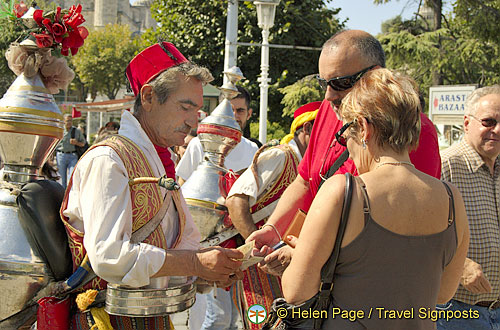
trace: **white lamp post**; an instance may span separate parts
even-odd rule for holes
[[[258,25],[262,30],[262,35],[261,64],[261,77],[257,79],[260,83],[260,107],[259,130],[259,141],[264,144],[267,138],[267,114],[268,92],[268,84],[271,80],[268,78],[269,62],[269,45],[268,40],[269,34],[269,30],[274,24],[276,6],[279,4],[280,0],[259,0],[254,2],[257,9]]]

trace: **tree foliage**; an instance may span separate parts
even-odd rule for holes
[[[158,37],[173,42],[179,50],[193,61],[208,68],[216,78],[214,85],[221,85],[222,79],[227,11],[227,1],[219,0],[200,1],[196,0],[155,0],[152,7],[153,18],[160,24],[156,31],[148,31],[145,36],[149,43],[157,42]],[[274,44],[319,47],[331,36],[344,25],[334,17],[339,10],[328,9],[325,4],[331,0],[282,0],[276,10],[275,24],[270,33],[269,43]],[[269,106],[268,119],[272,122],[283,122],[280,102],[282,95],[278,90],[306,76],[317,72],[318,50],[299,50],[270,48],[270,67],[269,76],[273,84],[269,90]],[[237,64],[248,80],[245,84],[255,99],[259,92],[257,79],[260,74],[260,47],[239,46]],[[250,1],[240,2],[238,8],[238,41],[248,43],[261,43],[261,30],[258,26],[255,5]],[[258,102],[252,102],[252,107],[258,118]]]
[[[444,85],[463,84],[489,85],[500,82],[498,74],[500,67],[500,37],[491,31],[499,31],[500,20],[485,21],[484,17],[494,17],[500,1],[496,0],[457,0],[454,5],[453,11],[444,17],[443,27],[434,31],[428,29],[427,24],[417,17],[406,21],[396,18],[384,23],[384,34],[380,35],[379,39],[383,46],[386,53],[388,67],[406,72],[414,78],[419,83],[422,93],[427,96],[429,87],[433,85],[433,73],[438,72]],[[489,9],[485,9],[486,4]]]
[[[103,29],[95,30],[91,31],[84,44],[80,49],[77,55],[71,58],[71,62],[82,83],[87,87],[93,98],[99,93],[105,95],[110,99],[114,99],[121,88],[126,85],[127,81],[124,70],[130,61],[141,49],[142,45],[140,40],[132,38],[131,32],[128,26],[116,24],[114,25],[109,24]]]

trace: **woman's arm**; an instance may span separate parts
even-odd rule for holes
[[[344,196],[345,182],[345,175],[336,175],[328,179],[319,191],[312,204],[302,229],[290,264],[283,274],[282,282],[283,292],[287,302],[296,304],[304,301],[310,298],[318,292],[320,281],[320,274],[322,266],[326,263],[332,252],[339,225]]]
[[[451,184],[449,184],[453,192],[455,211],[455,216],[457,236],[457,249],[455,254],[449,264],[445,268],[441,278],[441,284],[437,303],[443,304],[449,301],[454,295],[458,287],[464,268],[464,264],[468,250],[470,233],[464,203],[461,195],[458,189]]]

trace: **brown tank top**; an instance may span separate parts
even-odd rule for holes
[[[443,182],[449,195],[449,205],[448,228],[436,234],[417,236],[406,236],[395,233],[381,226],[371,218],[369,200],[364,182],[358,177],[356,181],[361,185],[363,196],[365,226],[359,235],[350,243],[341,249],[335,273],[332,305],[328,312],[328,318],[323,321],[323,329],[399,329],[435,329],[435,322],[431,319],[436,303],[440,285],[441,276],[446,265],[452,260],[458,244],[456,231],[453,195],[447,184]]]

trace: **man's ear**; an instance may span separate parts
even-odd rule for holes
[[[141,89],[140,91],[142,108],[146,111],[151,111],[152,107],[153,99],[153,90],[151,85],[145,84]]]
[[[303,129],[305,133],[310,135],[312,131],[313,124],[309,121],[303,124]]]
[[[469,129],[468,127],[470,123],[470,119],[469,116],[465,115],[464,116],[464,132],[467,133]]]
[[[253,109],[249,108],[247,112],[248,113],[247,116],[247,120],[249,120],[253,112]]]

